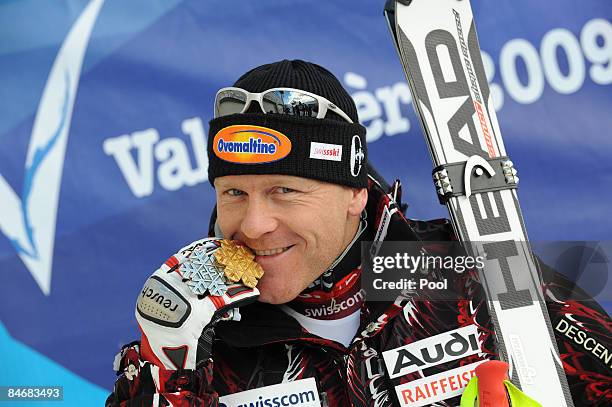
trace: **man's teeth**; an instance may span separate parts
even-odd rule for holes
[[[255,254],[258,256],[267,256],[279,254],[289,249],[289,247],[285,247],[283,248],[279,248],[267,250],[254,250]]]

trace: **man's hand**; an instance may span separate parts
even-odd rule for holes
[[[136,307],[136,318],[142,334],[141,341],[124,346],[115,360],[114,368],[119,374],[112,393],[105,402],[107,407],[134,405],[166,406],[170,405],[217,406],[218,396],[212,387],[212,362],[210,357],[215,325],[221,319],[239,319],[238,307],[254,302],[259,296],[259,290],[230,282],[240,278],[245,281],[240,271],[253,270],[253,256],[236,249],[239,244],[223,241],[232,250],[222,253],[223,261],[219,262],[214,255],[221,247],[222,238],[207,238],[195,242],[183,248],[160,266],[146,282],[139,296]],[[231,281],[223,275],[227,265],[234,266]],[[257,280],[247,279],[247,283],[255,284]],[[262,276],[257,272],[254,277]]]
[[[236,308],[256,301],[259,294],[258,288],[250,288],[240,284],[227,285],[228,281],[223,275],[224,266],[215,259],[214,254],[220,247],[221,238],[207,238],[195,242],[183,248],[161,265],[146,282],[138,299],[136,307],[136,318],[142,334],[140,353],[142,358],[165,370],[196,369],[200,362],[206,362],[210,356],[215,324],[222,319],[239,319],[239,314]]]

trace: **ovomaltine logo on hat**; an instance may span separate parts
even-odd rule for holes
[[[234,163],[241,164],[256,164],[267,163],[277,161],[287,156],[291,150],[291,141],[283,134],[275,130],[264,127],[251,125],[233,125],[221,129],[215,136],[213,143],[213,150],[216,156],[223,160]]]

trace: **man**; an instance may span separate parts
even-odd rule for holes
[[[363,406],[456,405],[478,362],[498,358],[482,288],[473,274],[465,273],[452,281],[458,300],[437,301],[401,295],[391,302],[366,302],[361,287],[361,241],[445,241],[454,239],[447,221],[419,222],[406,219],[401,210],[399,181],[389,188],[367,163],[365,128],[359,124],[355,104],[336,78],[327,70],[310,62],[285,60],[255,68],[244,75],[232,87],[218,91],[208,139],[209,180],[216,190],[217,206],[211,222],[210,235],[242,242],[235,246],[204,239],[179,250],[148,280],[139,299],[136,314],[143,336],[141,343],[126,345],[115,362],[120,376],[106,405],[217,405],[220,396],[230,397],[234,405],[272,406],[286,405]],[[576,345],[560,334],[559,344],[576,400],[602,403],[612,397],[602,386],[609,382],[604,368],[593,361],[591,355],[576,354]],[[205,264],[211,253],[223,250],[225,260],[244,249],[243,244],[253,252],[257,266],[246,256],[240,263],[260,278],[256,289],[237,284],[222,291],[207,276],[207,291],[194,282],[194,264]],[[597,330],[609,330],[609,317],[593,303],[591,315],[580,313],[581,322],[595,335]],[[550,308],[561,315],[568,304],[564,287],[556,283],[545,286],[556,302]],[[312,106],[310,118],[292,107],[301,104]],[[412,352],[397,351],[410,343]],[[393,351],[390,359],[382,357],[384,351]],[[607,328],[597,327],[597,321],[605,321]],[[460,345],[453,348],[448,338]]]

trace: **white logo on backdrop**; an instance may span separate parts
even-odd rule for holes
[[[21,200],[5,179],[0,174],[0,228],[9,239],[20,257],[45,295],[50,294],[53,253],[58,203],[65,153],[82,64],[91,32],[104,0],[92,0],[77,19],[60,48],[50,72],[40,101],[34,123],[27,154]]]

